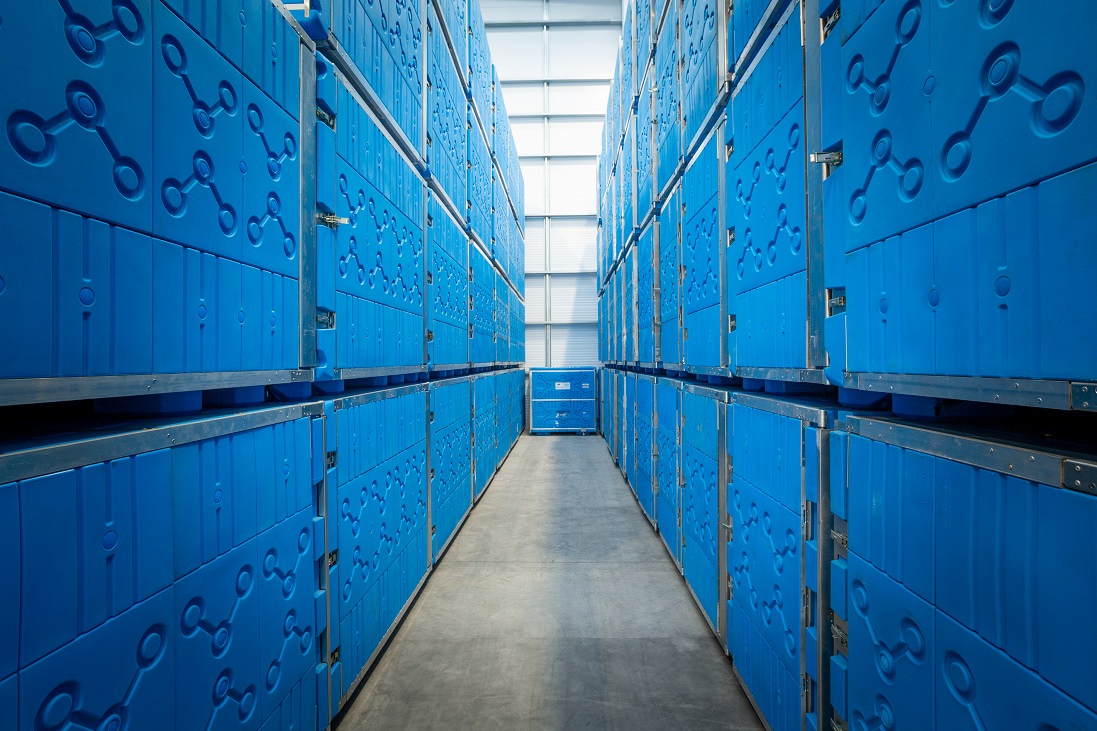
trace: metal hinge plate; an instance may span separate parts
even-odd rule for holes
[[[1097,464],[1090,463],[1074,460],[1063,460],[1063,476],[1062,483],[1064,487],[1089,494],[1097,495]]]
[[[321,108],[316,108],[316,117],[324,124],[333,130],[335,130],[336,124],[336,117],[330,114]]]
[[[349,223],[349,219],[345,217],[341,217],[330,213],[316,213],[316,224],[324,226],[335,230],[341,225]]]
[[[326,453],[325,461],[325,465],[326,469],[331,469],[336,467],[338,460],[336,451],[330,451]]]
[[[329,568],[335,566],[338,562],[338,548],[328,554],[328,560],[327,564]]]
[[[316,320],[318,328],[323,329],[335,329],[336,325],[336,316],[334,312],[318,312],[316,316]]]
[[[839,166],[843,164],[843,153],[840,151],[832,152],[818,152],[810,154],[810,159],[811,163],[829,165],[835,167]]]
[[[832,530],[831,533],[832,538],[836,544],[840,545],[844,550],[848,551],[848,535]]]

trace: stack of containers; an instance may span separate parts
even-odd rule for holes
[[[530,368],[530,433],[535,434],[570,433],[591,434],[598,432],[598,401],[596,368],[573,367],[569,368]]]
[[[1034,0],[990,4],[717,0],[627,2],[617,72],[600,164],[600,351],[613,405],[602,427],[612,452],[771,729],[873,727],[1097,727],[1087,641],[1065,636],[1097,608],[1092,551],[1078,553],[1097,509],[1097,460],[1076,435],[1093,431],[1096,339],[1067,326],[1066,311],[1081,317],[1095,306],[1084,295],[1097,218],[1089,201],[1095,188],[1097,108],[1084,91],[1097,84],[1097,60],[1084,52],[1097,10],[1079,5],[1064,10],[1054,34],[1041,25]],[[1055,648],[1085,646],[1069,659]]]
[[[218,5],[152,0],[144,2],[32,4],[3,13],[0,59],[13,69],[32,54],[46,61],[6,86],[0,105],[7,135],[0,147],[0,209],[9,215],[12,245],[0,247],[0,331],[11,352],[0,365],[0,541],[9,560],[1,570],[0,728],[325,728],[372,666],[408,606],[523,429],[524,359],[522,181],[477,7],[458,0],[356,4],[311,0],[307,15],[269,0],[239,0]]]

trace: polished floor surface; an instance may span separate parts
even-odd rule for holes
[[[445,556],[370,677],[341,720],[339,731],[386,729],[681,729],[701,728],[762,729],[758,719],[657,534],[651,529],[600,437],[526,437],[522,437]]]

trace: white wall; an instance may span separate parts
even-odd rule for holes
[[[528,367],[590,365],[597,363],[596,235],[597,231],[597,162],[608,95],[618,52],[622,10],[617,0],[481,0],[489,41],[508,110],[526,184],[526,338]]]

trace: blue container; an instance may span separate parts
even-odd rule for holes
[[[481,496],[493,476],[498,465],[496,461],[497,454],[496,447],[497,436],[496,423],[496,400],[497,388],[495,376],[490,373],[476,376],[473,380],[474,436],[474,491],[477,499]]]
[[[1061,486],[1065,458],[1045,444],[1022,446],[1023,460],[984,458],[977,455],[1009,454],[1011,448],[977,434],[851,418],[851,432],[831,436],[831,495],[834,517],[848,521],[849,555],[832,563],[834,610],[849,622],[848,654],[832,657],[834,709],[843,718],[875,719],[886,711],[895,724],[951,729],[978,719],[988,727],[1097,728],[1097,665],[1094,661],[1097,637],[1077,630],[1097,608],[1095,583],[1081,578],[1097,573],[1097,557],[1076,548],[1089,539],[1097,511],[1097,496]],[[889,660],[887,676],[880,676],[880,657]],[[1017,601],[1018,587],[1024,587],[1025,601]]]
[[[330,538],[338,550],[332,602],[332,647],[340,650],[339,668],[332,667],[333,696],[343,699],[351,690],[360,673],[371,664],[385,638],[425,576],[429,566],[427,443],[428,387],[422,384],[353,395],[330,402],[328,410],[335,412],[326,425],[328,451],[336,451],[336,464],[328,478],[328,497],[334,496],[334,508],[329,508]]]
[[[572,368],[530,368],[530,379],[531,399],[536,400],[594,400],[596,396],[595,375],[596,371],[594,367],[576,367]]]
[[[799,7],[794,7],[784,24],[774,31],[769,47],[737,89],[729,107],[729,125],[734,128],[734,151],[726,166],[726,227],[734,238],[728,250],[727,273],[736,304],[736,367],[807,368],[807,226],[803,89],[803,62]]]
[[[718,397],[722,392],[688,386],[682,394],[682,411],[683,417],[681,464],[683,483],[681,498],[681,520],[683,541],[682,568],[688,586],[714,632],[719,628],[719,587],[717,542],[720,521],[718,514],[720,459],[719,427],[724,409]]]
[[[256,728],[267,719],[293,713],[292,705],[315,726],[318,702],[315,681],[325,614],[316,612],[326,602],[318,580],[325,542],[314,496],[322,471],[315,469],[314,423],[302,405],[172,423],[138,431],[97,431],[93,441],[81,436],[41,440],[30,446],[31,460],[0,456],[0,491],[7,561],[0,574],[5,589],[0,614],[5,619],[0,654],[0,694],[4,699],[4,720],[11,728],[60,727],[89,718],[110,725],[111,719],[150,728],[179,728],[233,723]],[[49,464],[48,475],[27,465]]]
[[[681,414],[682,382],[673,379],[659,378],[656,385],[656,416],[655,447],[657,457],[654,476],[656,484],[658,529],[663,541],[680,570],[682,559],[680,464],[681,448]]]
[[[531,402],[531,433],[577,432],[583,435],[597,433],[597,402],[592,399],[587,400],[539,400]]]
[[[645,514],[654,526],[656,519],[656,498],[655,474],[653,454],[655,447],[655,378],[647,375],[637,375],[636,381],[635,417],[636,431],[636,482],[634,486],[638,501]]]
[[[685,172],[681,191],[683,206],[681,248],[681,262],[685,271],[680,290],[683,316],[683,362],[687,368],[718,368],[726,364],[727,354],[721,352],[721,328],[725,326],[721,319],[724,286],[721,278],[722,262],[727,247],[721,245],[723,234],[720,223],[720,171],[717,134],[713,134]]]
[[[665,368],[678,369],[682,363],[681,323],[682,315],[680,290],[681,274],[680,246],[681,236],[681,210],[680,187],[676,185],[662,206],[658,221],[659,287],[659,361]]]
[[[426,369],[425,316],[427,258],[425,254],[423,228],[426,217],[426,189],[421,177],[393,145],[374,119],[342,82],[334,84],[336,132],[318,120],[317,205],[348,221],[334,232],[318,227],[317,301],[335,312],[335,327],[317,330],[318,357],[317,380],[339,379],[370,375],[378,370],[412,372]]]
[[[467,125],[469,105],[462,86],[460,73],[455,68],[436,5],[432,3],[428,12],[428,58],[427,77],[428,143],[425,155],[430,175],[437,179],[451,202],[460,212],[468,199],[466,194],[468,149]],[[461,7],[460,3],[443,3],[443,12],[455,12],[451,7]]]
[[[487,251],[491,248],[493,225],[492,221],[493,169],[490,152],[484,133],[480,128],[470,108],[467,134],[468,167],[466,171],[466,221],[471,231],[480,241]]]
[[[656,41],[654,67],[656,75],[655,112],[656,188],[660,193],[666,190],[682,162],[683,154],[681,107],[681,80],[679,71],[680,59],[677,35],[678,18],[680,12],[679,3],[670,2],[663,24],[663,28]]]
[[[472,383],[470,378],[459,378],[431,383],[430,388],[430,418],[429,423],[431,517],[432,521],[431,560],[435,562],[448,545],[462,521],[471,509],[472,501]]]
[[[427,244],[429,253],[428,318],[428,353],[430,366],[435,370],[467,367],[469,360],[469,291],[468,262],[469,246],[467,234],[438,201],[431,197],[427,225]]]
[[[642,230],[636,247],[637,285],[637,359],[641,363],[654,365],[656,360],[655,343],[655,328],[657,300],[656,283],[656,272],[658,225],[652,221]]]
[[[721,83],[725,73],[720,57],[724,45],[718,37],[725,29],[722,19],[724,4],[718,0],[685,0],[681,11],[679,33],[682,61],[681,82],[683,130],[685,144],[689,145],[702,130],[707,116],[715,105],[722,90]]]
[[[653,72],[649,68],[641,81],[636,117],[636,211],[637,223],[641,224],[652,211],[653,203],[657,195],[655,190],[654,147],[654,101],[651,87],[654,82]]]
[[[637,359],[638,344],[637,339],[638,304],[637,297],[637,264],[639,256],[637,246],[632,246],[627,252],[623,261],[619,268],[621,272],[623,296],[622,300],[623,314],[623,346],[621,354],[621,360],[628,363],[635,363]]]
[[[343,58],[339,61],[355,67],[383,106],[393,127],[401,132],[421,155],[424,147],[423,113],[425,96],[426,47],[420,5],[396,0],[378,0],[364,5],[350,0],[312,0],[309,17],[296,13],[308,35],[317,41],[326,41],[331,37],[338,41]]]
[[[495,322],[495,350],[494,359],[496,363],[506,363],[509,357],[510,319],[509,285],[503,275],[496,270],[495,275],[495,310],[494,314]]]
[[[298,351],[299,190],[299,100],[296,82],[287,86],[269,65],[271,53],[282,53],[286,70],[295,80],[300,70],[299,43],[269,3],[244,3],[252,25],[243,28],[235,12],[224,30],[232,41],[212,46],[160,1],[111,12],[91,9],[83,16],[62,5],[28,6],[5,13],[0,61],[13,68],[32,55],[51,59],[39,72],[11,79],[0,102],[0,118],[6,122],[7,142],[0,149],[0,210],[10,222],[9,245],[0,250],[2,338],[23,344],[23,356],[0,362],[0,378],[143,375],[297,369],[301,362]]]
[[[490,125],[492,117],[492,88],[493,72],[488,43],[479,0],[468,0],[467,6],[468,36],[468,63],[469,67],[468,80],[470,91],[470,98],[481,122],[486,126]]]
[[[1093,27],[1097,27],[1097,7],[1079,3],[1057,19],[1058,33],[1043,33],[1039,3],[1010,3],[984,13],[952,5],[926,8],[889,0],[858,13],[843,14],[838,29],[824,44],[825,145],[844,143],[841,176],[826,181],[827,287],[846,287],[846,310],[827,323],[827,347],[836,380],[841,371],[1035,379],[1092,379],[1097,376],[1097,341],[1080,335],[1072,324],[1096,314],[1081,274],[1094,265],[1093,239],[1097,218],[1090,203],[1097,182],[1092,164],[1097,157],[1097,106],[1083,102],[1083,90],[1097,85],[1097,59],[1083,49]],[[928,75],[928,70],[948,67],[951,73]],[[994,149],[1014,150],[1008,157],[990,153]],[[1070,317],[1047,317],[1051,313],[1070,312]]]
[[[495,294],[496,276],[490,261],[478,247],[470,243],[469,248],[470,269],[472,276],[471,286],[472,310],[470,314],[470,362],[477,364],[492,364],[496,357],[495,342],[496,332],[495,319],[496,299]]]

